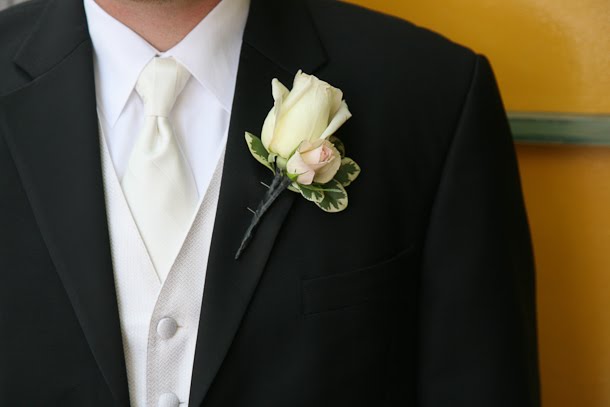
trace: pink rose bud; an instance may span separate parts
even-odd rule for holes
[[[323,184],[331,181],[341,166],[341,157],[339,152],[329,140],[319,139],[312,142],[307,140],[302,142],[287,163],[287,172],[292,177],[296,176],[296,182],[303,185],[311,185],[313,182]]]

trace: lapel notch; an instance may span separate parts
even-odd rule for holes
[[[16,56],[14,62],[31,75],[33,80],[24,87],[0,99],[0,130],[5,136],[38,225],[56,269],[69,297],[88,344],[104,378],[119,406],[129,406],[129,399],[110,249],[102,178],[91,41],[89,40],[82,0],[50,0],[42,13],[38,23]]]
[[[60,1],[56,0],[48,1],[30,35],[25,41],[14,58],[14,62],[34,78],[42,75],[50,70],[83,43],[89,40],[87,25],[82,2],[71,0]]]

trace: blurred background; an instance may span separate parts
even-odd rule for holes
[[[348,0],[361,5],[398,16],[434,30],[489,57],[495,70],[506,106],[509,110],[519,158],[524,189],[534,242],[537,266],[538,305],[543,407],[610,407],[610,30],[610,0]],[[23,0],[0,0],[1,8]]]

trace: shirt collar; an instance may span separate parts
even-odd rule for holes
[[[136,33],[106,12],[93,0],[84,0],[89,32],[93,43],[96,89],[98,106],[110,126],[114,126],[135,86],[141,71],[154,56],[172,56],[186,67],[195,79],[206,89],[211,92],[227,112],[231,110],[243,34],[247,18],[250,0],[222,0],[187,36],[171,49],[162,53],[157,50]]]

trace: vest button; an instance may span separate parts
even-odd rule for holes
[[[177,396],[173,393],[165,393],[160,396],[159,399],[158,403],[158,407],[179,407],[180,403],[180,402]]]
[[[164,318],[159,321],[157,327],[157,332],[159,336],[163,339],[168,339],[174,336],[177,330],[178,326],[176,321],[172,318]]]

